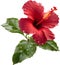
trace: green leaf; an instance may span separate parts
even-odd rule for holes
[[[51,40],[48,40],[44,45],[40,46],[41,48],[54,51],[58,51],[59,50],[57,45],[55,41]]]
[[[16,47],[15,51],[13,55],[12,60],[14,64],[21,62],[27,58],[28,58],[32,57],[36,50],[36,44],[31,42],[31,41],[22,40],[21,42],[20,40],[20,42]]]
[[[22,33],[19,28],[18,21],[18,19],[16,18],[8,18],[6,24],[5,22],[2,26],[7,30],[13,33],[21,33],[22,35]]]

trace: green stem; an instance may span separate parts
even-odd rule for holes
[[[28,36],[27,38],[27,34],[25,35],[23,34],[27,41],[29,41]]]

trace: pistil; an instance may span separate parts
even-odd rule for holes
[[[57,9],[58,8],[55,7],[51,8],[51,10],[44,14],[43,18],[40,20],[41,21],[36,24],[37,26],[44,20],[48,19],[51,15],[51,13],[57,10]]]

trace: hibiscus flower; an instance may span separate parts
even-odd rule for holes
[[[55,38],[53,33],[49,30],[49,28],[53,28],[54,27],[58,24],[59,20],[58,15],[53,11],[57,10],[56,7],[51,8],[51,10],[47,12],[44,13],[44,7],[40,4],[42,3],[38,3],[35,1],[27,1],[23,6],[24,14],[25,14],[29,17],[25,18],[21,18],[19,21],[19,26],[21,30],[22,31],[27,34],[34,34],[32,36],[36,43],[40,45],[46,44],[44,43],[48,40],[53,40]]]

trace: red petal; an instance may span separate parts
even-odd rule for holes
[[[43,32],[42,31],[38,31],[38,33],[33,35],[33,38],[38,45],[43,45],[47,40]]]
[[[53,40],[55,38],[53,33],[47,28],[46,28],[42,29],[42,30],[47,40]]]
[[[34,1],[29,1],[25,3],[23,7],[24,12],[27,16],[28,15],[29,18],[34,19],[41,19],[42,18],[44,9],[42,5],[41,4]]]
[[[41,28],[38,32],[38,33],[33,35],[33,38],[37,44],[41,45],[45,44],[47,40],[53,40],[54,39],[54,35],[53,34],[49,29],[45,28]]]
[[[36,32],[37,30],[35,28],[32,23],[32,20],[28,18],[23,18],[19,20],[19,26],[22,31],[28,34],[32,33],[31,34],[37,33]]]
[[[47,18],[49,19],[47,19],[42,22],[42,26],[48,28],[52,28],[56,26],[58,24],[59,20],[58,15],[53,12],[52,12],[50,16]]]

